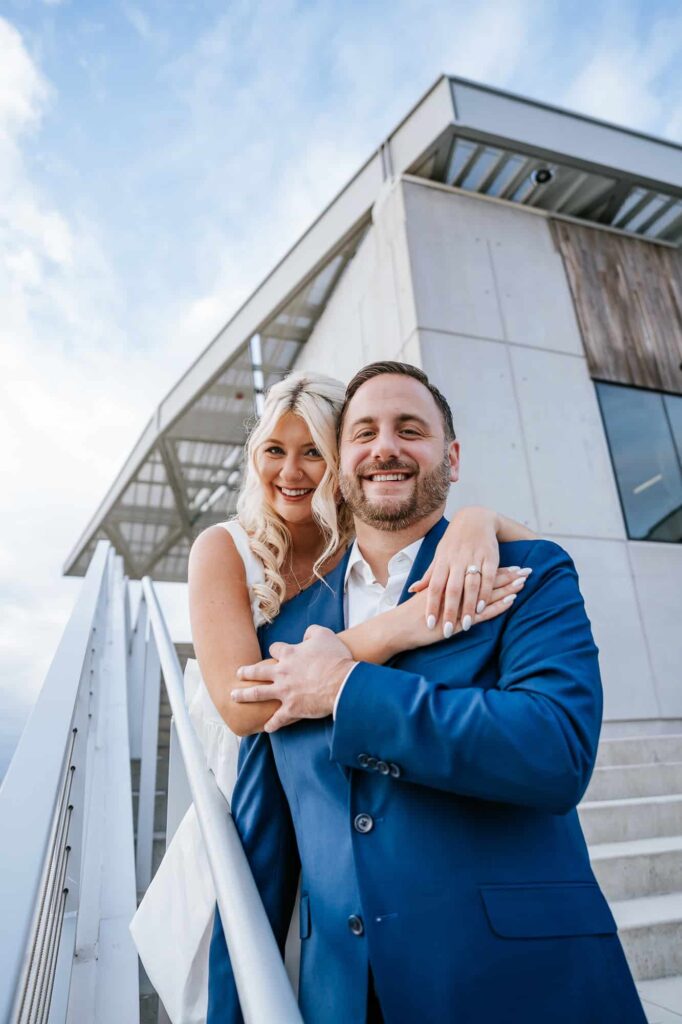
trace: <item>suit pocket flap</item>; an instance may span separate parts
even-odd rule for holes
[[[596,883],[542,883],[526,885],[481,886],[480,890],[490,926],[497,935],[507,938],[529,938],[611,934],[617,932],[617,926],[606,900]]]
[[[302,894],[300,900],[299,914],[300,934],[300,939],[305,939],[309,937],[310,933],[310,920],[309,897],[307,894]]]

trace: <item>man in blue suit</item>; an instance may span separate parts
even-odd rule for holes
[[[576,810],[594,767],[602,710],[597,654],[571,558],[558,545],[540,540],[501,545],[501,565],[528,565],[534,572],[508,613],[395,657],[384,666],[355,662],[336,634],[374,608],[407,598],[411,582],[421,577],[447,524],[443,513],[450,481],[457,478],[458,447],[447,402],[419,370],[387,362],[361,370],[349,386],[340,429],[341,484],[356,519],[356,543],[331,575],[284,605],[277,619],[261,632],[261,649],[279,664],[249,667],[244,678],[273,682],[237,692],[238,699],[280,699],[281,706],[264,731],[243,741],[232,812],[274,930],[284,944],[300,869],[301,968],[299,997],[305,1024],[447,1024],[646,1024],[608,905],[592,873]],[[218,911],[210,958],[208,1024],[242,1019]]]

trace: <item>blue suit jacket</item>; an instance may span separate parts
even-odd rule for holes
[[[303,721],[269,736],[263,733],[243,740],[232,812],[274,930],[283,947],[301,867],[301,967],[299,999],[305,1024],[358,1024],[365,1021],[368,969],[370,963],[386,1024],[577,1024],[645,1024],[645,1018],[616,933],[615,921],[593,875],[575,807],[588,784],[596,754],[602,707],[597,654],[571,558],[554,542],[536,541],[501,545],[501,563],[531,566],[534,571],[512,608],[501,617],[378,666],[362,663],[352,672],[340,698],[336,719]],[[264,656],[275,639],[297,643],[311,622],[342,630],[345,558],[332,574],[287,603],[260,637]],[[242,1020],[218,911],[210,954],[208,1024]],[[443,519],[426,536],[405,589],[426,570],[447,523]]]

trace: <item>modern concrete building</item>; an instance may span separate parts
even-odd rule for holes
[[[462,450],[462,480],[451,491],[451,507],[476,502],[502,510],[567,548],[575,560],[601,657],[605,696],[604,743],[581,816],[596,873],[614,909],[628,956],[654,1021],[682,1015],[682,338],[682,147],[462,80],[443,76],[415,106],[230,320],[154,412],[142,436],[65,563],[65,573],[84,574],[98,540],[106,537],[121,556],[128,577],[183,581],[193,536],[234,511],[246,422],[258,411],[262,390],[292,368],[315,368],[347,380],[361,365],[379,358],[403,359],[424,368],[451,401]]]
[[[83,574],[99,537],[107,537],[122,555],[128,577],[185,580],[188,549],[197,532],[233,511],[246,423],[256,407],[257,393],[292,367],[322,369],[345,380],[369,360],[397,357],[425,368],[452,403],[463,454],[461,482],[452,489],[451,506],[478,502],[498,508],[566,546],[576,560],[602,658],[606,722],[682,721],[682,545],[682,183],[682,147],[460,80],[442,77],[417,104],[234,316],[158,407],[137,445],[64,565],[66,573]]]

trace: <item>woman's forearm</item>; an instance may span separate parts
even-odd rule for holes
[[[496,534],[498,542],[502,543],[523,540],[532,540],[537,539],[537,534],[524,525],[498,512],[496,515]]]
[[[339,634],[340,639],[347,645],[354,659],[375,664],[383,664],[398,653],[431,643],[440,638],[426,628],[424,620],[425,595],[414,595],[407,601],[365,622],[345,630]]]

